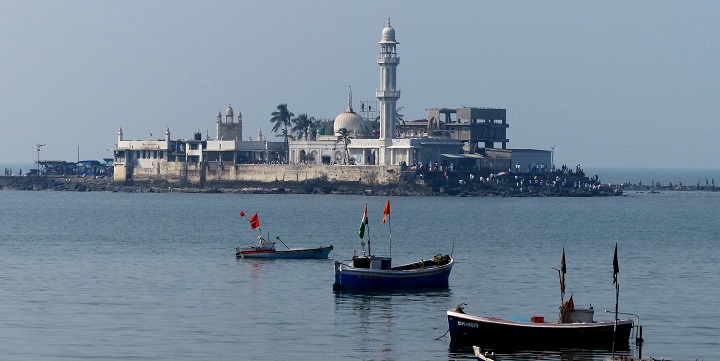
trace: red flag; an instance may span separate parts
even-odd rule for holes
[[[244,217],[245,215],[246,214],[242,211],[239,212],[240,217]]]
[[[390,213],[390,204],[389,200],[388,200],[385,206],[383,213],[384,214],[382,222],[385,223]]]
[[[619,267],[617,253],[617,242],[615,246],[615,247],[613,263],[613,284],[617,284],[617,275],[619,272]]]
[[[259,219],[257,213],[250,218],[250,224],[252,229],[256,229],[256,228],[260,227]]]

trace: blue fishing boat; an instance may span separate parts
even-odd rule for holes
[[[415,262],[392,267],[392,257],[377,256],[370,254],[370,243],[366,205],[361,222],[359,235],[361,239],[364,237],[366,228],[368,232],[368,254],[364,254],[364,242],[360,242],[363,248],[363,256],[354,256],[348,261],[335,261],[335,282],[332,288],[337,291],[350,290],[414,289],[423,288],[447,288],[449,276],[454,262],[451,256],[439,254],[429,259],[425,259]],[[385,207],[383,221],[389,221],[390,207],[388,200]],[[392,245],[389,250],[392,252]]]
[[[311,248],[290,248],[278,237],[275,239],[284,245],[287,250],[283,249],[279,250],[275,248],[276,242],[267,241],[261,234],[259,218],[256,212],[249,220],[251,229],[258,229],[259,234],[258,237],[259,246],[236,247],[236,258],[261,258],[284,259],[327,259],[330,253],[333,249],[333,245]],[[245,218],[245,213],[240,210],[240,217]]]

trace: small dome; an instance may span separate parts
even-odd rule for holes
[[[381,40],[378,44],[398,44],[398,43],[395,38],[395,31],[390,24],[390,20],[389,18],[386,26],[383,30],[382,32],[382,36]]]
[[[364,121],[361,116],[355,113],[350,111],[345,112],[341,113],[335,118],[333,127],[335,135],[340,135],[340,129],[344,128],[348,130],[348,131],[351,136],[356,136],[364,134]]]
[[[229,104],[226,110],[226,116],[231,117],[233,117],[233,110],[230,104]]]

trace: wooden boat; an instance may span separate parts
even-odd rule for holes
[[[335,279],[334,290],[402,289],[423,288],[448,288],[448,280],[454,261],[449,255],[437,255],[430,259],[394,267],[391,266],[391,257],[363,256],[354,256],[349,264],[337,261],[335,263]]]
[[[560,275],[561,297],[560,315],[557,322],[545,322],[544,317],[534,316],[527,322],[490,317],[469,315],[464,312],[464,303],[455,308],[447,311],[450,338],[453,343],[476,345],[483,348],[516,350],[523,349],[528,350],[566,348],[578,348],[616,350],[627,350],[629,346],[629,339],[634,326],[634,321],[630,319],[617,319],[617,304],[614,320],[597,322],[593,319],[594,313],[592,306],[585,309],[575,308],[572,296],[567,301],[563,301],[566,269],[563,249],[561,269],[556,269]],[[614,281],[617,286],[617,247],[613,264],[614,264]]]
[[[262,258],[285,259],[327,259],[330,253],[333,249],[333,245],[313,248],[290,248],[278,237],[275,238],[282,243],[288,250],[279,250],[275,248],[276,242],[269,242],[263,236],[260,229],[258,237],[259,246],[236,247],[236,258]],[[260,225],[259,219],[257,213],[249,218],[251,229],[259,229]],[[240,217],[244,218],[246,214],[240,210]]]
[[[368,231],[368,255],[364,254],[364,242],[360,242],[363,248],[363,256],[353,256],[350,263],[335,261],[335,282],[332,288],[337,291],[350,290],[412,289],[421,288],[448,288],[448,280],[454,262],[450,255],[443,255],[439,254],[429,259],[393,267],[391,257],[384,257],[372,255],[370,251],[369,228]],[[367,224],[367,205],[364,212],[359,235],[363,238]],[[389,200],[385,207],[383,222],[389,217]]]
[[[286,250],[277,250],[275,247],[276,242],[268,242],[261,236],[259,236],[259,246],[240,247],[236,248],[236,258],[264,258],[287,259],[327,259],[330,253],[333,249],[333,245],[313,248],[289,248]]]
[[[615,321],[599,322],[545,322],[541,320],[526,322],[509,320],[491,317],[473,316],[464,313],[462,307],[447,311],[449,331],[452,343],[457,343],[478,345],[483,348],[504,349],[551,349],[569,347],[573,348],[602,349],[610,350],[613,346],[614,334],[617,341],[615,345],[618,349],[627,349],[629,345],[628,341],[633,327],[633,320],[618,320],[617,327],[614,333]]]

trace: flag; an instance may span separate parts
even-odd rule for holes
[[[615,247],[613,263],[613,284],[617,284],[617,275],[619,272],[619,268],[617,254],[617,242],[615,246]]]
[[[255,213],[250,219],[250,224],[252,229],[256,229],[256,228],[260,227],[259,219],[257,213]]]
[[[565,290],[565,281],[566,265],[564,247],[563,247],[561,259],[560,274],[561,272],[560,278],[560,282],[561,294],[563,294],[564,296]]]
[[[383,213],[384,214],[382,222],[385,223],[390,213],[390,204],[389,200],[388,200],[385,206]]]
[[[239,212],[240,217],[244,217],[245,215],[246,214],[242,211]]]
[[[366,205],[364,210],[363,217],[361,221],[359,232],[359,236],[361,239],[364,238],[366,225],[368,224],[367,211],[367,205]]]

